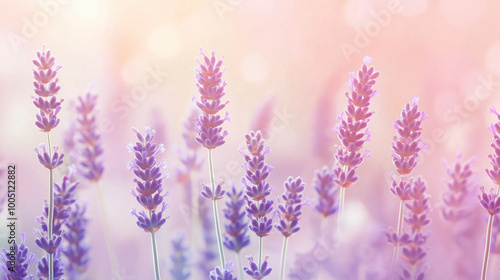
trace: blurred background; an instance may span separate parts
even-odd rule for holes
[[[168,148],[164,154],[171,177],[166,181],[169,220],[157,235],[164,276],[168,279],[172,238],[183,232],[189,237],[190,219],[179,200],[186,198],[186,191],[176,177],[176,170],[182,168],[179,158],[186,150],[182,136],[197,90],[193,72],[201,48],[224,58],[227,108],[231,121],[224,125],[229,134],[224,145],[214,151],[215,169],[218,178],[240,184],[243,158],[238,151],[244,140],[244,134],[256,127],[263,128],[271,150],[267,162],[275,168],[270,178],[275,197],[283,191],[283,183],[288,176],[301,176],[310,187],[315,170],[334,163],[334,146],[340,143],[331,128],[336,124],[336,115],[345,109],[348,74],[360,68],[364,56],[374,57],[372,63],[380,75],[374,88],[379,90],[370,107],[375,113],[369,124],[372,139],[365,146],[371,153],[358,170],[360,180],[346,191],[346,243],[349,253],[335,260],[334,271],[325,268],[325,258],[317,258],[319,217],[312,207],[317,196],[311,187],[305,190],[311,203],[304,211],[301,232],[291,238],[288,265],[289,271],[303,271],[295,279],[377,279],[369,273],[383,270],[392,253],[392,246],[387,245],[383,231],[396,226],[399,201],[389,191],[390,173],[395,171],[390,154],[390,144],[395,133],[392,124],[399,116],[403,106],[415,96],[420,97],[420,108],[430,116],[423,124],[423,138],[429,147],[422,155],[413,175],[421,175],[428,183],[433,208],[425,270],[432,279],[478,279],[481,265],[486,217],[475,198],[477,186],[491,187],[492,183],[483,170],[489,166],[492,135],[487,126],[497,118],[488,112],[491,105],[500,106],[500,44],[498,11],[500,2],[489,0],[442,0],[256,1],[226,0],[192,1],[131,1],[65,0],[13,1],[0,0],[0,131],[4,131],[0,153],[2,162],[18,165],[18,231],[28,233],[27,246],[40,258],[42,253],[34,243],[35,217],[41,215],[43,201],[48,198],[47,171],[38,162],[33,148],[47,139],[34,125],[36,109],[31,100],[33,93],[32,61],[43,46],[51,50],[61,68],[59,72],[60,98],[64,99],[60,124],[52,134],[53,143],[62,146],[68,129],[73,125],[74,111],[70,105],[89,90],[98,95],[99,126],[103,136],[105,173],[101,182],[113,240],[124,279],[152,279],[149,236],[136,226],[129,209],[139,207],[131,193],[133,174],[125,168],[131,157],[125,146],[136,139],[130,127],[151,126],[157,130],[159,139]],[[446,189],[443,158],[452,166],[459,151],[464,159],[478,157],[473,167],[476,178],[470,209],[474,212],[464,227],[470,229],[468,245],[457,245],[452,239],[454,228],[440,216],[441,195]],[[111,279],[95,187],[83,181],[78,194],[88,205],[91,265],[85,279]],[[276,232],[265,245],[274,271],[270,279],[277,279],[281,236]],[[458,246],[469,246],[459,268],[451,252]],[[243,256],[256,254],[256,238],[243,252]],[[206,166],[199,174],[201,181],[208,182]],[[55,179],[60,181],[66,169],[60,168]],[[491,270],[490,276],[499,275],[498,265]],[[1,236],[8,236],[4,227],[0,227]],[[336,219],[331,217],[330,226],[334,227]],[[321,253],[330,257],[327,249]]]

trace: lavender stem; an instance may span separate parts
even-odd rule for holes
[[[49,198],[48,221],[48,235],[49,241],[52,237],[53,231],[53,222],[54,216],[53,218],[54,210],[54,176],[53,169],[49,169]],[[49,273],[48,278],[49,280],[53,280],[53,274],[54,276],[53,267],[53,254],[48,253],[48,261]],[[52,151],[50,137],[50,132],[47,132],[48,143],[49,153],[50,157],[52,157]]]
[[[153,257],[155,276],[155,280],[160,280],[161,278],[160,276],[159,261],[157,249],[156,239],[154,230],[152,230],[151,233],[151,237],[152,247]],[[152,214],[150,209],[149,211],[149,216],[151,220],[152,218]]]
[[[400,200],[400,204],[398,217],[397,234],[398,238],[401,236],[403,224],[403,218],[404,206],[405,202],[404,200]],[[391,279],[393,279],[395,274],[394,273],[396,261],[399,255],[399,242],[396,243],[393,253],[393,257],[391,267],[391,272],[392,276]]]
[[[482,267],[481,280],[486,280],[487,271],[489,255],[490,255],[490,251],[491,235],[492,231],[493,219],[494,215],[490,215],[488,221],[488,223],[486,235],[486,241],[484,253],[483,262]]]
[[[343,222],[344,209],[345,193],[345,189],[344,187],[340,187],[340,195],[339,212],[337,226],[336,235],[336,239],[338,247],[340,247],[340,246],[341,240],[340,242],[341,236],[341,229]]]
[[[259,268],[261,267],[262,263],[263,247],[263,237],[259,237],[259,253],[258,258]]]
[[[280,280],[284,280],[285,264],[286,264],[285,262],[287,249],[288,237],[285,237],[283,243],[281,259],[281,265]]]
[[[96,187],[98,195],[98,198],[99,202],[102,221],[105,234],[105,237],[108,253],[110,260],[111,264],[113,267],[113,274],[117,279],[121,279],[120,273],[119,272],[118,265],[114,252],[115,252],[111,241],[107,219],[107,215],[106,213],[101,191],[100,186],[98,182],[96,182]]]
[[[214,221],[215,225],[216,233],[217,240],[222,269],[225,270],[225,258],[224,254],[220,228],[219,217],[218,213],[216,200],[214,198],[213,203]],[[208,157],[209,169],[210,177],[212,192],[215,193],[215,183],[213,167],[212,154],[212,149],[208,149]]]
[[[236,255],[238,267],[240,278],[242,280],[244,279],[243,267],[241,261],[241,257],[240,252],[237,252]]]

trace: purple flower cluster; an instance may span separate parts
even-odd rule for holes
[[[393,127],[397,130],[398,137],[394,136],[394,140],[392,143],[391,154],[393,158],[393,162],[396,167],[399,174],[406,175],[410,173],[417,164],[418,153],[425,147],[425,143],[420,139],[422,127],[421,126],[422,121],[428,117],[424,112],[420,112],[418,106],[419,98],[414,97],[411,105],[407,103],[401,114],[401,117],[395,121]]]
[[[61,109],[61,104],[63,100],[59,100],[56,96],[61,87],[57,85],[58,79],[56,77],[57,73],[61,66],[54,67],[55,63],[55,59],[51,55],[50,50],[45,51],[45,46],[41,52],[37,52],[37,59],[33,60],[33,64],[38,68],[33,70],[34,80],[34,91],[37,96],[33,96],[33,103],[40,111],[36,116],[37,120],[35,123],[40,130],[44,132],[49,132],[59,124],[59,119],[57,115]]]
[[[32,274],[28,275],[28,269],[30,264],[37,261],[33,253],[29,252],[28,248],[25,245],[26,236],[25,232],[20,234],[21,243],[16,243],[12,244],[13,250],[8,250],[2,249],[2,252],[0,254],[0,271],[2,275],[2,280],[34,280],[35,278]],[[11,257],[10,252],[14,252],[15,260],[14,266],[11,261]]]
[[[278,210],[280,214],[280,222],[276,225],[276,229],[280,232],[286,237],[288,237],[300,230],[300,227],[298,227],[298,222],[302,213],[301,209],[303,204],[302,198],[303,196],[302,192],[304,191],[305,185],[300,177],[295,178],[289,177],[285,183],[285,193],[281,195],[281,202],[278,207]]]
[[[315,206],[315,210],[319,212],[325,218],[337,212],[339,208],[338,201],[339,187],[335,183],[335,177],[332,171],[328,167],[324,166],[321,170],[317,170],[314,177],[313,186],[314,190],[318,193],[318,200]]]
[[[260,237],[268,236],[272,229],[272,217],[268,219],[267,215],[273,211],[273,201],[267,198],[271,192],[271,187],[266,180],[273,168],[265,163],[265,157],[270,151],[268,146],[264,146],[264,140],[260,131],[254,132],[253,131],[245,135],[247,152],[239,151],[244,155],[245,163],[241,166],[247,171],[241,181],[245,187],[245,198],[247,202],[246,210],[251,221],[249,229]]]
[[[84,97],[80,96],[78,98],[78,103],[76,106],[76,110],[78,114],[76,135],[78,135],[76,140],[79,159],[78,160],[78,168],[79,174],[89,181],[94,182],[99,181],[104,171],[104,169],[101,157],[103,153],[101,136],[97,128],[97,123],[95,109],[97,99],[97,95],[92,95],[89,91]]]
[[[368,123],[373,112],[369,111],[370,100],[378,93],[372,88],[375,83],[375,79],[379,76],[379,72],[375,72],[373,66],[368,68],[367,64],[373,60],[369,57],[365,57],[361,68],[357,73],[357,78],[354,73],[350,73],[350,79],[347,84],[351,90],[345,94],[348,99],[348,105],[346,110],[338,115],[339,122],[333,129],[338,135],[338,137],[342,144],[342,147],[337,147],[337,152],[335,156],[338,165],[334,168],[335,182],[340,186],[346,188],[357,181],[356,170],[368,154],[367,152],[363,155],[360,150],[365,142],[370,140],[370,134],[367,128]]]
[[[169,270],[173,280],[186,280],[190,278],[189,266],[188,255],[188,248],[183,244],[184,236],[180,235],[180,236],[172,240],[173,253],[171,254],[170,258],[172,262],[172,268]]]
[[[489,156],[492,165],[492,169],[486,169],[486,172],[498,189],[500,185],[500,115],[493,106],[490,109],[490,112],[495,114],[499,121],[490,125],[489,129],[493,134],[494,137],[491,146],[494,149],[494,153],[490,154]]]
[[[64,227],[70,218],[71,208],[75,202],[75,194],[77,183],[72,182],[68,176],[64,176],[62,184],[55,184],[54,208],[53,233],[51,237],[48,236],[48,226],[46,220],[48,217],[49,208],[47,203],[44,208],[44,215],[36,220],[41,224],[40,228],[34,232],[37,236],[35,243],[48,254],[52,254],[55,256],[54,263],[54,279],[59,279],[56,277],[61,277],[63,273],[63,265],[60,259],[60,252],[59,248],[62,244],[63,239]],[[48,263],[45,257],[38,261],[38,273],[39,277],[48,277]]]
[[[196,59],[198,65],[195,69],[195,77],[197,81],[198,92],[201,94],[200,101],[196,101],[197,106],[201,109],[202,113],[196,120],[196,130],[198,135],[195,139],[198,143],[208,149],[213,149],[225,143],[224,139],[227,135],[227,131],[223,131],[221,125],[227,120],[229,120],[228,113],[223,117],[217,113],[224,108],[228,102],[222,102],[221,99],[225,94],[224,90],[226,83],[222,79],[222,75],[226,68],[221,68],[223,60],[223,56],[220,60],[216,60],[215,53],[213,50],[210,58],[203,53],[203,49],[199,51],[203,58],[203,63]]]
[[[454,169],[447,167],[447,172],[449,179],[446,183],[448,188],[447,192],[443,193],[442,198],[443,205],[441,208],[441,212],[444,219],[451,222],[456,222],[465,218],[470,215],[471,212],[465,204],[468,198],[468,195],[474,183],[473,173],[471,169],[471,165],[476,159],[472,158],[464,164],[461,163],[461,154],[457,155],[457,160],[453,168]]]
[[[67,243],[67,244],[62,252],[68,260],[66,266],[66,270],[71,278],[69,279],[75,278],[80,274],[84,273],[88,268],[90,260],[88,253],[89,253],[90,247],[85,242],[85,238],[87,234],[87,228],[89,221],[85,216],[86,210],[85,206],[82,207],[78,202],[75,202],[69,212],[69,216],[66,225],[67,231],[62,235]]]
[[[248,275],[252,277],[252,279],[259,280],[263,279],[271,273],[272,269],[268,267],[267,256],[260,266],[256,263],[254,262],[252,257],[248,257],[249,265],[249,267],[245,267],[244,270]]]
[[[146,126],[144,134],[140,133],[137,129],[133,128],[138,140],[135,144],[128,144],[129,151],[134,153],[135,158],[128,163],[128,169],[133,171],[138,179],[133,179],[137,186],[131,192],[136,198],[136,200],[149,212],[149,216],[143,211],[137,213],[135,209],[130,212],[138,218],[137,225],[146,232],[157,232],[166,221],[162,215],[167,206],[163,199],[167,194],[162,187],[162,181],[168,177],[168,173],[162,169],[166,169],[166,163],[163,159],[159,164],[156,160],[157,156],[164,151],[163,145],[154,143],[155,134],[155,130]],[[156,210],[158,206],[162,206],[160,210]]]
[[[217,266],[214,270],[210,271],[209,278],[211,280],[237,280],[237,278],[233,273],[231,269],[232,265],[232,263],[226,263],[225,268],[226,269],[221,269],[221,268]]]
[[[43,143],[39,145],[40,151],[36,146],[34,150],[37,154],[38,159],[40,163],[41,164],[46,168],[50,170],[55,168],[59,166],[63,163],[64,154],[60,154],[56,151],[58,151],[58,146],[53,146],[54,149],[52,154],[48,153],[45,144],[43,144]]]
[[[226,201],[226,207],[224,210],[224,215],[229,223],[225,225],[226,233],[224,244],[227,249],[234,251],[238,254],[242,249],[250,244],[250,237],[247,232],[248,228],[248,223],[246,220],[246,214],[244,210],[245,202],[242,190],[238,191],[233,184],[232,191],[228,193],[228,201]]]
[[[428,234],[423,233],[424,228],[429,225],[430,221],[428,214],[430,210],[430,196],[425,193],[426,189],[426,182],[419,176],[413,183],[411,193],[411,201],[406,204],[407,214],[404,220],[406,227],[411,230],[409,242],[403,245],[401,257],[409,267],[403,267],[402,273],[404,278],[407,275],[411,275],[411,273],[416,273],[412,279],[424,279],[424,272],[420,268],[424,264],[423,260],[426,255],[426,249],[423,247],[427,240]]]

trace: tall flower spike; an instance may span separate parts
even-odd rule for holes
[[[495,152],[489,155],[493,169],[486,169],[487,174],[496,186],[489,194],[484,191],[484,187],[481,188],[482,195],[479,195],[479,200],[481,205],[489,214],[486,236],[486,241],[482,267],[481,280],[486,280],[488,261],[490,253],[491,239],[494,216],[500,212],[500,196],[499,198],[500,190],[500,115],[493,106],[490,108],[490,112],[496,115],[498,119],[498,122],[490,124],[489,130],[493,133],[493,138],[491,146]]]
[[[78,115],[77,124],[77,129],[76,133],[78,136],[77,142],[78,162],[79,166],[78,170],[80,174],[86,179],[93,182],[99,181],[104,171],[103,163],[101,158],[103,153],[101,136],[97,128],[97,122],[95,110],[97,99],[97,95],[94,95],[89,92],[84,96],[79,96],[77,105],[76,106],[76,111]]]
[[[170,270],[171,275],[173,280],[186,280],[190,278],[190,272],[188,252],[188,248],[183,244],[184,236],[180,235],[181,236],[175,238],[172,242],[173,252],[170,258],[173,264]]]
[[[231,269],[232,264],[231,263],[227,263],[226,265],[225,263],[225,269],[221,269],[220,267],[216,267],[214,270],[210,271],[209,278],[211,280],[237,280],[237,279],[236,275],[235,277]]]
[[[197,81],[198,92],[200,93],[200,100],[195,102],[202,112],[196,120],[196,130],[198,135],[195,139],[198,143],[209,149],[213,149],[225,143],[224,139],[227,135],[227,131],[223,131],[221,126],[229,117],[227,111],[225,117],[217,113],[223,109],[228,102],[224,102],[220,99],[225,95],[224,89],[227,83],[222,80],[222,75],[226,68],[221,68],[224,57],[217,61],[213,50],[210,58],[204,54],[203,50],[200,50],[200,53],[203,57],[203,63],[196,59],[199,65],[195,69],[195,77]]]
[[[69,261],[66,264],[66,270],[70,279],[76,278],[87,270],[90,262],[89,251],[90,247],[85,241],[87,234],[88,219],[85,217],[86,207],[81,205],[76,201],[75,204],[71,207],[68,220],[66,223],[66,227],[67,231],[62,235],[68,244],[63,251],[63,253]]]
[[[4,278],[0,279],[12,280],[11,279],[29,280],[33,280],[35,279],[33,275],[28,275],[28,271],[30,263],[36,262],[36,259],[33,253],[31,253],[25,245],[26,235],[25,233],[20,234],[21,243],[15,243],[11,246],[15,249],[12,250],[15,256],[15,262],[11,262],[11,258],[10,251],[3,249],[0,255],[0,271]]]
[[[235,251],[238,254],[242,249],[250,244],[250,238],[247,232],[248,228],[248,224],[245,213],[244,209],[245,201],[243,195],[243,191],[238,191],[233,184],[232,190],[228,195],[228,201],[226,201],[226,207],[224,210],[224,215],[229,223],[225,225],[226,231],[226,235],[224,243],[227,249]]]
[[[346,92],[345,94],[348,99],[348,105],[346,110],[338,115],[339,122],[333,129],[337,134],[342,146],[337,148],[337,153],[335,156],[338,164],[334,171],[336,183],[342,187],[347,188],[358,180],[355,171],[362,162],[364,157],[369,156],[366,152],[362,155],[361,150],[365,142],[370,140],[370,134],[367,128],[368,123],[373,112],[369,111],[370,100],[378,93],[372,88],[375,83],[375,79],[379,76],[379,72],[375,72],[373,66],[368,68],[367,64],[371,62],[371,58],[365,56],[364,63],[356,75],[350,72],[350,79],[347,84],[350,89],[350,93]]]
[[[162,199],[168,194],[162,187],[163,180],[168,177],[168,173],[165,171],[166,167],[166,163],[164,159],[158,163],[156,157],[164,151],[163,145],[154,143],[155,134],[155,130],[146,126],[144,134],[140,133],[136,128],[132,128],[138,140],[135,144],[128,144],[129,152],[134,153],[135,158],[128,163],[128,168],[133,171],[137,178],[133,180],[136,184],[135,190],[131,192],[139,203],[148,212],[142,211],[138,212],[133,208],[131,214],[137,217],[137,225],[146,232],[152,233],[151,234],[155,279],[160,279],[159,264],[155,232],[159,230],[166,220],[166,217],[163,217],[163,213],[167,207],[167,203]]]
[[[40,130],[44,132],[49,132],[59,124],[59,119],[57,115],[61,109],[61,104],[63,100],[59,100],[56,96],[61,88],[57,85],[58,81],[56,77],[58,71],[61,67],[59,65],[54,67],[55,63],[55,59],[51,55],[50,50],[45,51],[45,47],[41,52],[37,52],[37,59],[33,60],[33,64],[37,67],[33,69],[34,83],[34,91],[36,95],[32,97],[34,105],[39,109],[39,113],[36,116],[37,120],[35,123]]]

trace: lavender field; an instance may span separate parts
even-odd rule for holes
[[[196,1],[129,1],[67,0],[13,1],[0,0],[0,128],[3,134],[0,150],[0,279],[114,279],[304,280],[391,279],[498,279],[500,275],[500,39],[496,13],[500,6],[496,1],[358,0],[295,2],[224,0]]]

